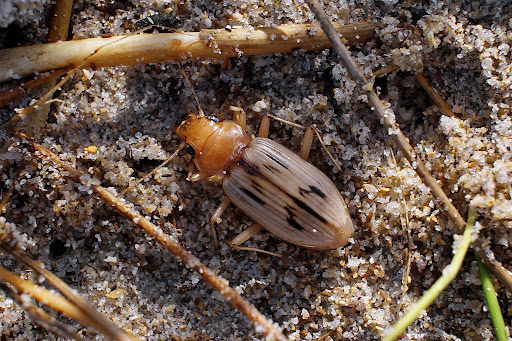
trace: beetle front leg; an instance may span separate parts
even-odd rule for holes
[[[199,171],[199,172],[191,174],[189,174],[186,179],[192,182],[198,181],[212,177],[211,176],[211,175],[207,173]]]
[[[222,201],[220,205],[218,206],[213,215],[210,219],[210,223],[212,231],[212,234],[214,242],[214,246],[218,249],[219,245],[215,227],[215,223],[219,223],[220,222],[220,218],[224,212],[231,202],[231,200],[226,195]]]
[[[251,226],[235,237],[230,243],[230,247],[239,250],[251,251],[265,253],[274,256],[278,257],[282,257],[282,254],[275,253],[261,249],[250,247],[244,247],[240,245],[262,230],[264,228],[260,224],[256,223]]]

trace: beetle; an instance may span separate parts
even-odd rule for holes
[[[230,106],[234,114],[234,121],[214,122],[206,117],[199,107],[198,114],[189,114],[176,130],[177,134],[185,144],[193,149],[194,161],[199,172],[189,176],[189,180],[194,181],[213,177],[221,180],[223,189],[226,195],[210,220],[214,243],[219,246],[214,225],[231,202],[256,222],[232,240],[230,246],[235,249],[261,252],[281,256],[262,249],[240,246],[246,241],[261,230],[265,229],[284,241],[309,249],[318,250],[329,250],[344,246],[352,235],[354,230],[351,218],[342,196],[332,181],[316,167],[306,161],[310,151],[313,137],[313,130],[311,126],[307,128],[303,141],[300,156],[278,143],[268,138],[270,119],[269,115],[263,116],[258,136],[251,140],[246,133],[246,115],[242,108]]]

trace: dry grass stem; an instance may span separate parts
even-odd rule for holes
[[[176,241],[165,233],[161,228],[156,226],[138,212],[133,209],[133,205],[121,199],[102,186],[98,185],[91,186],[98,198],[110,206],[120,214],[131,221],[149,234],[163,246],[183,262],[188,267],[197,272],[199,276],[211,285],[230,303],[236,308],[246,315],[256,328],[256,330],[266,335],[269,339],[282,340],[289,340],[281,331],[281,330],[256,309],[253,305],[244,299],[239,293],[229,286],[228,282],[218,276],[201,262],[199,259],[187,251]],[[73,178],[78,181],[83,177],[87,177],[87,175],[61,160],[57,155],[35,142],[31,142],[37,156],[42,160],[51,160],[59,167],[70,173]],[[17,136],[23,138],[27,138],[24,134],[13,132]]]
[[[49,21],[49,32],[45,43],[52,43],[56,42],[60,40],[66,41],[69,28],[71,13],[73,5],[73,0],[57,0],[53,6]]]
[[[447,214],[455,225],[457,232],[463,231],[466,224],[463,218],[426,167],[398,126],[395,120],[395,113],[390,109],[384,107],[373,88],[374,87],[368,86],[368,81],[351,56],[348,50],[341,40],[338,34],[327,17],[320,3],[316,0],[307,0],[310,7],[321,24],[322,27],[331,41],[334,49],[351,77],[368,96],[368,103],[388,132],[392,142],[396,145],[422,180],[431,190],[434,197],[438,199]],[[491,258],[480,247],[476,247],[476,251],[483,261],[507,288],[512,293],[512,274],[507,270],[496,260]]]
[[[37,285],[30,281],[23,279],[1,267],[0,268],[0,280],[10,284],[20,293],[26,294],[33,298],[42,304],[63,314],[85,325],[90,326],[100,331],[104,332],[95,320],[91,319],[88,315],[83,313],[83,310],[71,302],[56,293],[45,288]],[[124,341],[133,341],[139,339],[124,333],[123,334],[114,336],[107,334],[105,334],[115,340]]]
[[[116,340],[130,340],[135,341],[139,339],[131,335],[127,334],[116,326],[113,322],[99,312],[83,298],[58,277],[48,270],[44,268],[37,262],[20,252],[10,247],[2,242],[0,242],[0,248],[45,278],[49,284],[61,292],[71,304],[81,311],[81,316],[87,316],[92,323],[88,324],[109,337]]]
[[[0,125],[0,128],[4,128],[11,127],[18,122],[31,114],[42,106],[46,105],[53,95],[56,90],[68,81],[79,68],[80,68],[81,64],[79,66],[72,69],[51,89],[47,92],[38,100],[33,104],[28,107],[21,110],[10,118],[10,119]],[[28,122],[32,121],[29,117]],[[87,61],[83,61],[82,64],[83,64]]]
[[[0,214],[2,213],[4,208],[7,204],[14,190],[14,186],[10,186],[5,192],[3,195],[1,200],[0,201]]]
[[[73,68],[71,66],[66,68],[58,69],[51,72],[47,74],[40,74],[35,78],[31,80],[25,82],[21,85],[6,89],[6,90],[0,93],[0,108],[6,106],[15,101],[20,99],[25,96],[26,96],[29,91],[37,88],[59,77]]]
[[[51,315],[42,309],[23,298],[22,295],[17,292],[10,286],[1,283],[0,287],[6,294],[29,314],[32,319],[45,328],[55,333],[56,334],[69,339],[82,340],[81,336],[75,332],[73,327],[57,321],[55,317]]]
[[[217,58],[290,52],[297,49],[312,50],[320,50],[331,47],[328,39],[318,27],[301,24],[299,25],[281,25],[274,28],[265,27],[259,28],[244,28],[228,30],[210,29],[197,32],[184,32],[153,34],[136,34],[106,38],[94,38],[6,49],[0,55],[0,82],[32,74],[77,65],[90,56],[94,54],[83,67],[96,67],[158,63],[171,60],[180,61],[188,59]],[[362,22],[346,25],[336,25],[337,32],[342,33],[348,44],[364,42],[375,32],[376,24]],[[93,53],[105,46],[99,53]]]
[[[57,0],[52,9],[49,22],[49,32],[45,43],[53,43],[66,40],[70,22],[73,0]],[[34,112],[34,114],[27,118],[27,126],[31,128],[30,131],[34,134],[40,131],[40,127],[46,122],[50,109],[50,103],[45,103]],[[57,82],[57,79],[52,79],[49,83],[45,85],[44,90],[53,89]],[[50,92],[53,96],[54,91]]]
[[[384,67],[373,72],[372,79],[382,77],[390,73],[399,69],[400,67],[394,64],[391,64]]]
[[[454,117],[455,115],[444,99],[439,95],[430,82],[425,76],[419,73],[413,73],[416,79],[428,94],[444,115],[451,117]]]
[[[512,291],[512,272],[508,271],[494,256],[494,252],[484,245],[487,242],[481,239],[477,239],[473,243],[476,252],[490,269],[500,280],[511,293]],[[450,117],[454,117],[455,115],[444,99],[437,92],[432,86],[428,79],[423,74],[415,73],[414,75],[416,79],[425,90],[440,109],[443,114]]]
[[[77,65],[70,69],[68,73],[54,86],[40,98],[34,103],[28,107],[21,110],[10,118],[10,119],[0,125],[0,128],[12,128],[14,124],[18,123],[22,119],[28,117],[28,122],[32,122],[34,121],[29,117],[31,113],[46,105],[48,101],[50,101],[52,96],[54,92],[67,82],[75,73],[80,68],[84,67],[97,52],[120,40],[125,39],[122,37],[117,40],[112,41],[105,45],[101,46],[96,50],[92,51],[88,56]],[[28,128],[32,128],[29,123]]]

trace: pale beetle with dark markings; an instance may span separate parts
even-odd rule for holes
[[[313,137],[312,126],[306,129],[300,156],[278,143],[267,138],[271,119],[267,114],[263,117],[257,139],[250,140],[245,131],[246,123],[245,113],[241,108],[231,107],[235,114],[234,121],[215,122],[207,118],[199,107],[199,114],[189,114],[187,118],[177,129],[177,133],[187,146],[192,147],[195,163],[199,172],[188,177],[192,181],[215,177],[221,179],[226,196],[210,220],[214,242],[218,246],[214,225],[231,202],[256,222],[232,240],[230,246],[237,249],[262,252],[274,255],[279,255],[262,249],[240,246],[263,228],[285,241],[307,249],[322,250],[335,249],[345,245],[354,232],[351,219],[343,198],[333,182],[323,173],[307,161]]]

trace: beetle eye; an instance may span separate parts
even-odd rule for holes
[[[188,144],[187,144],[184,149],[186,153],[193,156],[195,155],[195,151],[193,147],[192,147]]]

